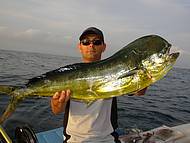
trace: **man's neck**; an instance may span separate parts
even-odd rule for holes
[[[95,62],[100,60],[101,59],[91,60],[84,60],[83,58],[83,62],[86,63],[90,63]]]
[[[92,59],[94,60],[90,59],[83,59],[84,64],[85,63],[89,63],[94,62],[101,60],[102,59]]]

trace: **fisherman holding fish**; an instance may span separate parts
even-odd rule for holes
[[[118,136],[115,130],[118,126],[117,121],[117,102],[116,97],[111,98],[107,99],[100,99],[94,102],[89,106],[82,102],[78,102],[74,100],[70,100],[70,96],[72,95],[72,91],[69,89],[65,89],[62,91],[57,91],[51,99],[51,106],[53,114],[58,114],[64,111],[64,131],[65,141],[63,142],[69,143],[73,142],[80,143],[86,142],[91,143],[97,143],[101,142],[112,143],[120,143]],[[78,47],[82,56],[83,63],[89,63],[101,60],[102,53],[106,50],[106,44],[104,41],[104,37],[102,31],[94,27],[90,27],[83,32],[79,38],[80,42],[78,43]],[[146,88],[135,94],[136,95],[144,95]]]
[[[12,115],[19,103],[29,96],[54,96],[51,99],[51,103],[52,111],[56,114],[64,111],[64,128],[65,142],[75,142],[79,143],[86,142],[97,142],[118,143],[118,136],[115,130],[117,127],[117,104],[116,97],[119,96],[128,94],[143,95],[148,87],[165,76],[172,68],[180,54],[180,52],[170,53],[171,44],[169,43],[163,38],[157,35],[148,35],[137,39],[127,45],[110,57],[104,60],[101,60],[101,56],[106,48],[102,31],[94,27],[90,27],[83,32],[79,38],[80,41],[78,45],[84,63],[78,63],[62,67],[45,73],[39,76],[30,79],[25,85],[20,87],[7,85],[0,85],[0,92],[11,96],[10,102],[3,113],[0,117],[0,124],[1,124]]]

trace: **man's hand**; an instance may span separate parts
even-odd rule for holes
[[[140,96],[144,95],[148,87],[147,87],[143,89],[134,94],[134,95],[139,96]]]
[[[64,90],[59,92],[56,92],[51,99],[51,108],[53,113],[56,114],[63,112],[64,112],[66,104],[70,98],[71,92],[69,89],[68,90]]]

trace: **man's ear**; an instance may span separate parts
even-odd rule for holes
[[[104,43],[102,51],[103,53],[106,49],[106,44]]]
[[[77,47],[81,53],[81,44],[79,43],[78,42]]]

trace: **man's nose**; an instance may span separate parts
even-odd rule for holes
[[[91,41],[89,46],[91,46],[89,47],[94,49],[95,46],[94,45]]]

